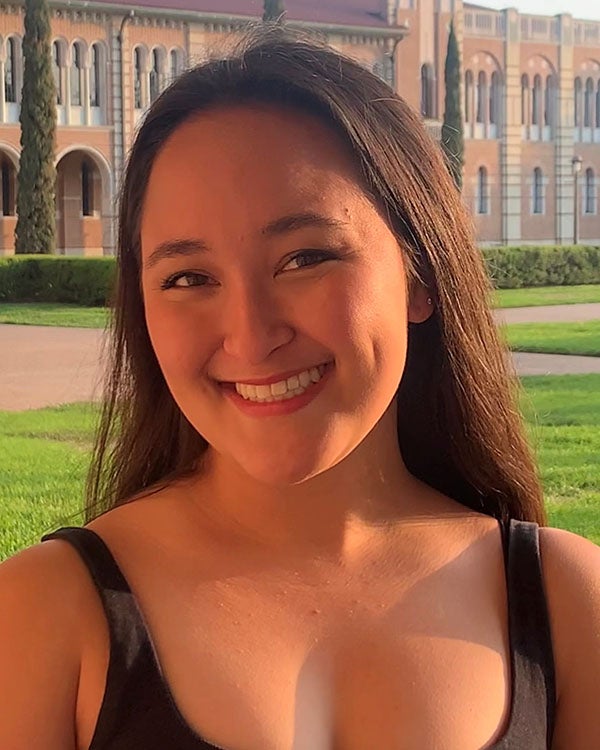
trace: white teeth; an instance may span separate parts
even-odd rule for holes
[[[305,388],[312,383],[312,379],[309,371],[304,371],[299,374],[298,378],[300,382],[300,386]]]
[[[244,399],[260,402],[267,402],[285,400],[301,394],[312,384],[318,382],[321,378],[326,366],[321,364],[318,368],[314,367],[309,370],[304,371],[285,380],[268,385],[248,385],[241,383],[235,383],[236,390]]]

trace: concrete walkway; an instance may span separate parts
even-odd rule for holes
[[[544,306],[532,307],[499,309],[495,311],[495,316],[498,322],[504,322],[508,324],[517,323],[551,323],[584,322],[592,320],[600,320],[600,301],[596,303],[585,303],[569,305]]]
[[[103,331],[96,329],[9,325],[0,325],[0,409],[13,411],[38,408],[64,403],[95,400],[101,396]],[[571,374],[600,373],[600,358],[558,355],[515,353],[513,358],[519,375]],[[600,319],[600,303],[588,304],[510,309],[497,311],[498,320],[509,322],[568,322]]]

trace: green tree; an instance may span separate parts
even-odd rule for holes
[[[283,23],[283,14],[285,13],[285,9],[283,0],[264,0],[263,17],[263,22],[276,22]]]
[[[21,135],[21,153],[18,177],[17,210],[18,217],[15,233],[15,253],[51,253],[55,250],[56,238],[55,204],[56,174],[54,163],[56,120],[56,92],[51,63],[51,34],[49,9],[46,0],[25,0],[23,49],[24,65],[20,113]]]
[[[442,146],[450,172],[458,189],[462,190],[462,177],[464,162],[464,141],[463,122],[461,108],[460,83],[460,59],[458,43],[453,22],[450,27],[445,65],[445,108],[442,129]]]

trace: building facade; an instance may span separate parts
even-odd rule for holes
[[[343,0],[322,0],[317,6],[307,0],[285,0],[289,25],[314,29],[334,47],[356,59],[390,83],[422,116],[435,139],[440,136],[444,102],[444,65],[450,20],[454,18],[462,59],[462,100],[465,134],[464,200],[471,209],[481,244],[600,244],[600,22],[577,20],[566,14],[552,17],[523,15],[512,9],[496,11],[455,0]],[[112,255],[115,245],[115,200],[125,157],[144,112],[161,90],[186,68],[226,48],[249,22],[258,21],[262,14],[262,0],[140,0],[134,7],[112,0],[71,0],[51,3],[52,54],[57,96],[57,253],[72,255]],[[23,5],[0,5],[0,152],[1,174],[0,255],[13,254],[20,133],[19,114],[22,74]]]

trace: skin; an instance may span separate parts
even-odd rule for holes
[[[143,292],[148,330],[165,379],[182,412],[209,443],[208,469],[198,483],[202,501],[197,510],[220,528],[230,529],[272,552],[292,548],[307,556],[350,561],[371,539],[373,530],[419,508],[421,512],[439,512],[442,500],[408,474],[397,446],[395,393],[405,365],[408,321],[423,322],[431,313],[425,288],[414,286],[409,300],[402,251],[384,219],[362,189],[355,163],[338,138],[317,121],[293,111],[240,108],[207,113],[184,124],[169,138],[155,161],[148,185],[141,226]],[[336,364],[327,386],[307,407],[291,415],[259,419],[242,414],[215,386],[214,379],[239,382],[302,369],[332,360]],[[272,221],[299,211],[320,214],[339,223],[339,228],[308,227],[269,235],[262,230]],[[150,266],[149,258],[162,242],[198,237],[208,249],[190,256],[165,258]],[[337,257],[302,268],[294,256],[301,250],[331,248]],[[163,280],[182,273],[176,288],[162,289]]]
[[[405,363],[407,321],[422,322],[431,313],[426,290],[417,286],[408,292],[401,251],[387,225],[362,190],[351,158],[334,134],[309,117],[284,110],[239,108],[211,112],[180,127],[165,144],[152,170],[143,216],[142,249],[145,264],[160,242],[198,236],[212,249],[145,267],[142,279],[147,322],[159,362],[181,410],[211,444],[206,472],[117,507],[87,525],[104,539],[132,588],[151,635],[165,679],[183,718],[194,731],[220,747],[271,750],[362,750],[366,748],[472,750],[487,747],[505,733],[511,698],[504,559],[496,520],[470,511],[413,479],[406,470],[395,439],[396,409],[394,394]],[[85,750],[91,742],[104,694],[110,647],[106,618],[86,567],[69,543],[54,540],[23,550],[0,567],[0,700],[0,746],[18,750]],[[588,541],[557,529],[539,530],[557,680],[557,723],[553,750],[585,750],[600,746],[596,683],[600,665],[600,550]],[[336,361],[329,383],[306,409],[284,416],[254,421],[229,404],[212,380],[267,376],[329,359]],[[298,209],[318,211],[345,223],[336,229],[308,228],[270,237],[261,232],[266,223]],[[340,258],[298,271],[290,256],[329,243],[346,248]],[[163,278],[181,272],[207,275],[212,286],[162,290]]]

